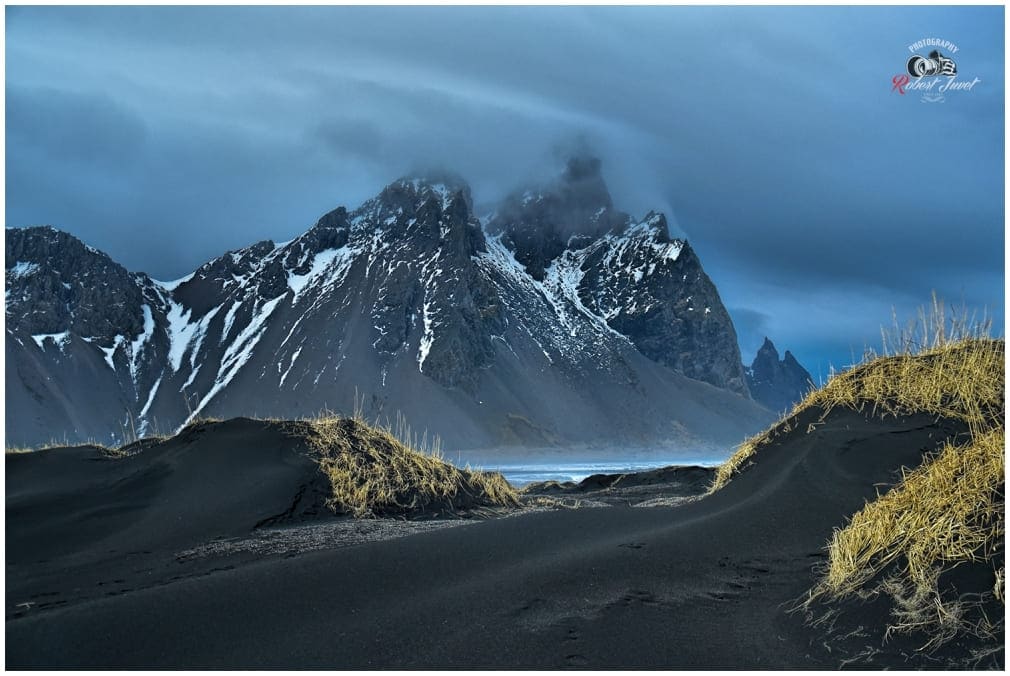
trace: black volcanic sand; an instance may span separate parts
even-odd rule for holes
[[[907,666],[901,642],[884,645],[857,627],[883,628],[887,612],[879,603],[852,607],[833,625],[814,628],[786,609],[813,585],[828,537],[904,465],[913,466],[945,439],[965,432],[961,425],[924,416],[882,420],[835,410],[825,424],[806,434],[818,412],[801,414],[794,431],[761,450],[755,464],[719,493],[673,507],[536,510],[498,519],[455,521],[450,529],[430,521],[328,519],[319,507],[326,493],[313,464],[276,423],[239,420],[208,426],[120,460],[103,460],[95,449],[68,449],[7,456],[6,667],[543,667],[835,667],[873,647],[865,667]],[[962,657],[956,644],[938,657]]]

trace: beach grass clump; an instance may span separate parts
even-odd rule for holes
[[[1002,619],[986,612],[991,602],[1003,603],[1005,589],[1003,560],[1005,545],[1005,341],[991,338],[989,321],[975,321],[965,310],[948,315],[942,302],[936,300],[907,327],[885,330],[883,354],[868,354],[863,363],[835,376],[796,405],[790,417],[810,408],[819,408],[822,422],[836,406],[880,416],[900,416],[924,413],[966,424],[968,436],[949,440],[914,469],[903,468],[897,485],[864,506],[844,527],[836,528],[827,546],[828,561],[822,576],[804,604],[808,609],[815,599],[871,598],[881,595],[891,598],[891,620],[884,637],[919,632],[927,637],[921,650],[929,651],[957,636],[971,635],[990,642],[1001,635]],[[940,586],[944,575],[966,563],[992,568],[991,585],[984,589],[961,589],[954,595]],[[721,487],[771,436],[766,432],[745,443],[721,470],[714,488]]]
[[[994,428],[973,436],[964,445],[950,442],[916,469],[903,471],[902,479],[895,487],[858,511],[844,528],[837,529],[828,545],[829,563],[823,578],[811,593],[811,599],[820,597],[835,598],[883,593],[893,598],[891,633],[925,632],[929,637],[924,649],[939,646],[959,633],[969,631],[977,635],[994,633],[997,623],[969,620],[967,594],[955,599],[945,599],[939,587],[940,574],[960,564],[993,562],[1003,552],[1005,533],[1005,436],[1003,428]],[[993,567],[992,589],[974,597],[976,607],[990,597],[1002,602],[1004,593],[1003,568]]]
[[[989,323],[973,323],[963,312],[946,322],[943,306],[934,299],[931,313],[921,313],[915,330],[888,334],[898,336],[896,353],[875,358],[839,376],[807,398],[807,403],[829,411],[837,405],[882,415],[904,415],[923,412],[967,424],[968,439],[950,440],[915,469],[904,469],[895,487],[865,505],[843,528],[836,529],[828,546],[829,559],[823,578],[811,592],[810,599],[886,594],[893,602],[887,635],[920,632],[928,636],[923,650],[933,649],[962,634],[991,640],[1002,625],[998,618],[990,619],[983,608],[992,600],[1003,602],[1003,560],[1005,544],[1005,371],[1004,340],[988,338]],[[949,598],[940,587],[941,575],[962,564],[978,564],[992,567],[991,588],[982,590],[961,590],[957,598]]]
[[[762,446],[768,443],[785,427],[787,432],[798,414],[815,407],[821,410],[820,419],[824,420],[834,407],[841,407],[883,416],[924,413],[965,422],[973,432],[983,432],[995,426],[1002,426],[1005,412],[1004,389],[1004,340],[990,338],[991,322],[985,319],[978,320],[964,308],[949,313],[944,304],[934,296],[930,309],[920,309],[918,316],[906,326],[900,326],[895,319],[893,328],[882,330],[883,346],[881,355],[869,351],[863,362],[844,372],[833,374],[825,385],[812,391],[773,427],[747,440],[717,470],[710,492],[723,488]]]
[[[891,622],[884,636],[920,632],[927,637],[921,650],[933,649],[960,635],[971,635],[988,641],[1001,636],[1002,617],[991,618],[986,609],[991,602],[1004,603],[1005,493],[1005,340],[990,338],[991,323],[984,319],[977,321],[964,309],[950,313],[935,296],[930,307],[921,311],[912,322],[883,331],[882,353],[867,353],[862,364],[832,376],[824,386],[809,393],[786,417],[770,429],[746,441],[718,471],[710,491],[721,489],[784,429],[790,429],[799,413],[817,408],[822,422],[836,406],[879,416],[902,416],[922,413],[966,424],[967,438],[951,439],[914,469],[903,468],[897,485],[867,504],[842,527],[835,530],[827,547],[828,561],[821,578],[803,605],[809,609],[815,599],[870,598],[881,595],[891,598]],[[991,587],[960,591],[954,597],[940,586],[944,574],[965,563],[992,567]]]
[[[730,458],[717,467],[713,481],[709,489],[709,493],[717,491],[729,483],[732,477],[739,473],[747,463],[757,452],[760,447],[770,442],[776,435],[776,430],[792,419],[792,413],[774,426],[745,440],[735,451]]]
[[[33,452],[39,449],[35,449],[28,447],[5,447],[5,455],[16,455],[29,453]]]
[[[336,512],[350,514],[357,518],[430,513],[456,513],[484,508],[502,508],[519,506],[519,498],[514,488],[499,473],[457,468],[443,459],[436,445],[432,452],[422,452],[404,443],[388,429],[368,424],[358,418],[325,415],[312,419],[292,423],[292,432],[306,440],[323,473],[328,477],[332,493],[326,504]]]
[[[94,449],[100,453],[103,457],[113,457],[117,454],[117,449],[108,447],[93,440],[88,441],[75,444],[68,442],[61,443],[53,441],[34,447],[25,447],[21,446],[13,447],[5,447],[5,455],[20,455],[61,448],[78,447],[89,447]]]
[[[854,515],[847,526],[836,531],[829,545],[830,566],[823,582],[823,589],[835,595],[849,593],[862,586],[884,567],[901,559],[907,577],[919,586],[926,584],[935,565],[963,561],[989,560],[1004,534],[1003,501],[1005,437],[1003,429],[994,429],[974,437],[966,444],[958,445],[948,441],[941,450],[915,469],[903,471],[902,479],[894,488],[870,503]]]
[[[928,413],[939,417],[964,421],[973,430],[983,432],[1002,423],[1004,411],[1004,340],[971,337],[933,347],[918,354],[902,354],[878,357],[834,377],[822,388],[811,393],[803,402],[804,406],[820,406],[826,413],[837,406],[884,415],[905,415],[917,413]]]

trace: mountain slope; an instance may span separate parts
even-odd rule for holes
[[[126,271],[106,256],[52,228],[7,229],[7,445],[93,438],[99,441],[173,429],[196,416],[305,416],[326,408],[349,411],[360,392],[368,417],[403,414],[414,426],[440,434],[451,448],[534,447],[574,444],[732,443],[770,421],[769,412],[748,398],[732,323],[688,243],[669,238],[662,215],[651,214],[639,222],[596,202],[606,191],[595,164],[570,166],[566,174],[531,200],[511,197],[483,224],[475,217],[468,187],[460,179],[400,179],[354,211],[336,208],[297,239],[281,244],[261,242],[210,261],[185,278],[167,283]],[[519,234],[537,218],[566,228],[545,228],[549,243],[526,242]]]

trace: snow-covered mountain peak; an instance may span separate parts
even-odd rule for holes
[[[7,230],[8,350],[10,363],[21,364],[19,385],[8,388],[16,419],[53,425],[71,418],[79,435],[99,437],[123,428],[123,417],[140,430],[169,432],[196,415],[311,415],[324,408],[348,410],[356,391],[367,396],[371,414],[400,411],[453,443],[486,446],[598,439],[660,439],[694,430],[726,429],[762,414],[748,397],[732,322],[688,243],[669,237],[664,215],[651,212],[638,221],[614,208],[596,159],[574,159],[554,182],[510,195],[483,223],[474,216],[469,186],[452,176],[404,177],[355,209],[335,208],[290,242],[264,241],[223,254],[176,281],[160,282],[126,270],[81,243],[51,246],[53,255],[43,255],[50,239],[71,237],[50,229],[29,237]],[[722,402],[707,414],[730,426],[703,424],[698,402]],[[67,410],[93,390],[96,410]],[[27,425],[20,441],[50,432]]]
[[[449,212],[460,201],[465,212],[464,218],[469,218],[473,208],[470,186],[460,177],[444,172],[432,172],[425,174],[402,177],[385,187],[377,197],[364,203],[355,213],[364,212],[389,217],[388,211],[402,210],[415,212],[420,210],[430,202],[441,212]]]

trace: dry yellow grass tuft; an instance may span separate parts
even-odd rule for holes
[[[942,305],[935,300],[931,314],[920,316],[917,342],[908,338],[916,333],[908,330],[898,344],[901,353],[872,360],[840,376],[807,399],[827,411],[838,405],[889,416],[923,412],[967,423],[970,439],[960,445],[948,441],[942,449],[913,470],[903,470],[900,483],[855,514],[847,526],[836,530],[828,546],[829,562],[823,580],[811,591],[810,600],[882,593],[893,599],[892,619],[887,635],[920,631],[929,637],[922,649],[928,651],[963,633],[991,640],[1001,628],[1001,622],[991,622],[984,611],[971,620],[971,610],[980,608],[990,599],[1003,600],[1002,570],[995,570],[995,559],[1002,556],[1005,534],[1005,341],[987,338],[989,325],[971,323],[963,313],[946,324]],[[979,590],[970,602],[963,590],[960,599],[945,599],[938,585],[941,574],[959,564],[993,562],[992,590]]]
[[[174,436],[178,436],[186,432],[205,426],[223,422],[223,420],[219,418],[206,416],[199,416],[191,419],[175,432]]]
[[[973,614],[991,599],[1004,602],[1004,568],[995,569],[995,561],[1002,560],[1005,537],[1005,431],[1001,425],[974,432],[967,443],[958,445],[948,442],[940,451],[914,470],[905,470],[899,484],[857,512],[846,527],[837,529],[828,545],[829,561],[824,577],[810,593],[807,606],[816,598],[838,599],[848,596],[870,596],[881,592],[892,598],[892,623],[885,634],[922,632],[928,637],[921,649],[927,652],[964,633],[989,641],[1001,637],[1002,620],[992,621],[984,610]],[[993,564],[992,590],[960,590],[959,598],[946,598],[939,586],[940,575],[963,563]]]
[[[390,514],[448,512],[492,507],[513,507],[519,504],[517,493],[501,474],[458,468],[444,461],[439,452],[428,454],[417,451],[402,442],[389,430],[369,425],[358,419],[327,416],[290,423],[290,432],[305,439],[330,481],[332,493],[327,505],[336,511],[359,517],[370,517]]]
[[[972,337],[930,348],[920,353],[879,357],[832,378],[825,387],[811,393],[802,404],[806,406],[821,406],[827,412],[837,406],[886,415],[901,415],[923,412],[964,421],[974,430],[982,431],[1002,423],[1004,410],[1004,341]]]
[[[868,354],[865,362],[843,373],[834,374],[824,386],[812,391],[775,426],[745,441],[718,470],[710,491],[718,490],[727,484],[761,446],[769,442],[800,413],[812,407],[821,407],[823,420],[836,406],[883,415],[923,413],[965,421],[973,431],[984,431],[996,425],[1002,426],[1005,411],[1004,392],[1004,340],[988,338],[992,324],[987,320],[976,321],[965,309],[949,313],[942,302],[934,296],[930,310],[921,310],[916,320],[903,328],[896,323],[891,330],[883,332],[883,355]]]
[[[934,295],[932,306],[906,327],[884,331],[884,355],[868,354],[864,362],[848,371],[833,376],[825,386],[808,394],[778,425],[746,441],[718,471],[711,490],[725,486],[765,444],[791,425],[796,414],[813,407],[821,409],[821,421],[837,406],[882,416],[926,413],[967,423],[969,440],[956,444],[950,442],[916,469],[903,469],[900,483],[855,514],[844,528],[837,529],[828,545],[829,560],[822,580],[811,592],[805,606],[820,598],[827,599],[884,594],[892,598],[892,623],[886,634],[921,631],[929,637],[922,649],[932,649],[958,635],[969,633],[989,640],[997,635],[1002,622],[991,622],[983,610],[970,620],[971,612],[993,599],[1004,601],[1005,571],[1001,564],[1005,533],[1005,341],[991,338],[989,321],[976,321],[963,310],[950,315]],[[993,566],[992,589],[976,590],[972,600],[944,598],[938,586],[940,575],[961,563],[990,562]]]
[[[104,455],[116,454],[116,450],[103,445],[93,440],[77,443],[66,442],[62,443],[52,441],[36,447],[5,447],[5,455],[18,455],[31,453],[59,448],[78,447],[92,447]]]
[[[935,567],[965,561],[989,560],[1004,534],[1002,490],[1004,479],[1004,429],[994,429],[972,438],[968,444],[958,446],[948,442],[939,453],[914,470],[905,471],[899,484],[854,515],[847,526],[836,531],[829,545],[830,566],[818,590],[837,596],[852,593],[867,583],[884,567],[900,561],[906,578],[918,589],[932,587]]]
[[[727,485],[733,476],[739,472],[745,464],[756,452],[758,448],[769,440],[769,429],[745,440],[736,450],[731,457],[720,465],[717,469],[712,484],[709,488],[709,493],[715,492]]]
[[[796,415],[805,409],[807,405],[805,401],[795,405],[791,412],[786,415],[770,428],[749,438],[739,446],[731,457],[717,468],[712,484],[709,488],[708,493],[712,493],[724,487],[738,473],[747,465],[749,460],[762,447],[781,435],[791,433],[794,428]]]

